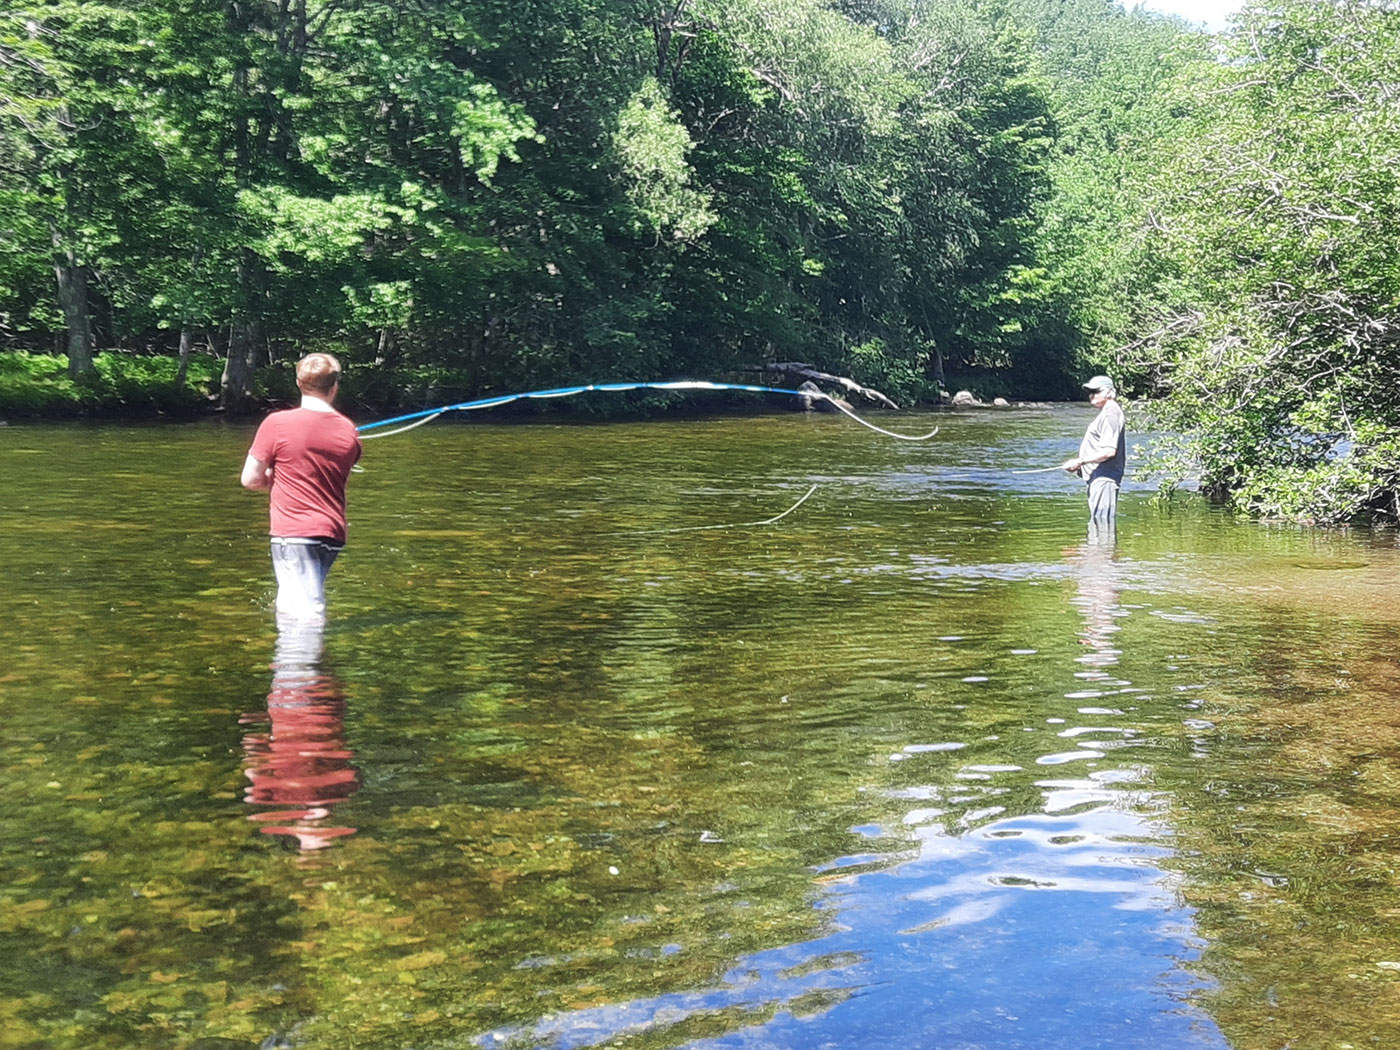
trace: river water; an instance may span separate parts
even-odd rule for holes
[[[1115,544],[1086,544],[1082,485],[1058,473],[1017,475],[1072,453],[1090,410],[1069,406],[943,413],[933,441],[897,443],[839,417],[782,413],[616,424],[439,423],[370,444],[351,486],[351,542],[332,574],[325,633],[275,631],[263,498],[236,486],[251,427],[14,425],[0,430],[2,607],[0,837],[0,1046],[43,1048],[866,1048],[1042,1050],[1400,1046],[1400,676],[1395,665],[1397,546],[1394,532],[1326,532],[1238,523],[1189,496],[1161,505],[1143,483],[1126,487]],[[904,413],[879,422],[920,433],[935,417]]]

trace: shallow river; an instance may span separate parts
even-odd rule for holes
[[[10,426],[0,431],[7,494],[0,501],[0,763],[0,1046],[34,1048],[771,1048],[1038,1050],[1400,1047],[1400,671],[1395,660],[1400,552],[1393,532],[1323,532],[1236,523],[1189,496],[1161,506],[1145,484],[1124,491],[1116,546],[1084,543],[1083,485],[1058,473],[1014,475],[1073,453],[1090,411],[1080,406],[944,414],[932,442],[896,443],[840,417],[775,414],[609,425],[436,424],[370,444],[351,486],[351,543],[332,574],[325,636],[275,632],[264,498],[236,486],[250,426]],[[879,421],[915,433],[932,419],[904,413]]]

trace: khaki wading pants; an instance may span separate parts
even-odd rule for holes
[[[1109,478],[1095,478],[1088,483],[1088,501],[1091,521],[1102,523],[1113,522],[1116,518],[1116,508],[1119,486],[1116,480]]]

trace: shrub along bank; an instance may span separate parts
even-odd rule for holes
[[[222,363],[209,357],[191,358],[183,378],[176,358],[136,356],[111,352],[96,355],[94,370],[78,379],[70,377],[67,360],[64,356],[13,351],[0,353],[0,419],[32,418],[194,416],[210,409],[209,392],[217,386]]]

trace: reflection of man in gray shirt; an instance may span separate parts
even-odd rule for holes
[[[1117,403],[1114,384],[1109,377],[1098,374],[1082,385],[1090,391],[1090,403],[1100,410],[1087,429],[1077,456],[1066,460],[1062,467],[1067,471],[1080,474],[1087,483],[1091,525],[1111,523],[1115,520],[1117,496],[1125,472],[1125,415]]]

